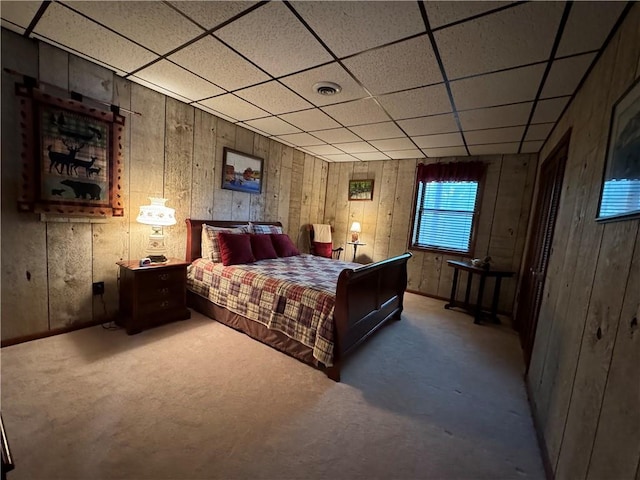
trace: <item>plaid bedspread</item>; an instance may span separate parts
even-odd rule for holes
[[[226,266],[203,259],[196,259],[188,269],[188,289],[233,312],[258,322],[271,329],[277,330],[313,349],[313,357],[327,366],[332,366],[334,341],[333,317],[336,287],[339,274],[344,268],[356,268],[361,265],[303,254],[298,256],[258,261],[252,264]]]

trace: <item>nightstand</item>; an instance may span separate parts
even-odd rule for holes
[[[175,259],[169,259],[168,263],[156,265],[140,266],[138,260],[116,262],[120,266],[119,289],[119,315],[116,323],[124,328],[129,335],[138,333],[144,329],[175,320],[182,320],[190,318],[191,313],[186,306],[186,269],[189,263]]]

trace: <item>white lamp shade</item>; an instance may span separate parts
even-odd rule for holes
[[[351,226],[350,232],[351,231],[360,233],[361,231],[361,226],[359,222],[353,222]]]
[[[151,205],[140,206],[139,214],[136,221],[140,223],[155,226],[170,226],[176,224],[175,214],[175,210],[165,206],[166,199],[162,198],[150,197]]]

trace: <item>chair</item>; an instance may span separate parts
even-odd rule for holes
[[[309,225],[310,247],[310,254],[338,260],[343,250],[343,247],[333,248],[332,237],[333,226],[324,224],[314,224]]]

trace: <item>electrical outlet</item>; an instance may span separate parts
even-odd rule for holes
[[[93,295],[100,295],[104,294],[105,288],[104,282],[94,282],[93,285]]]

